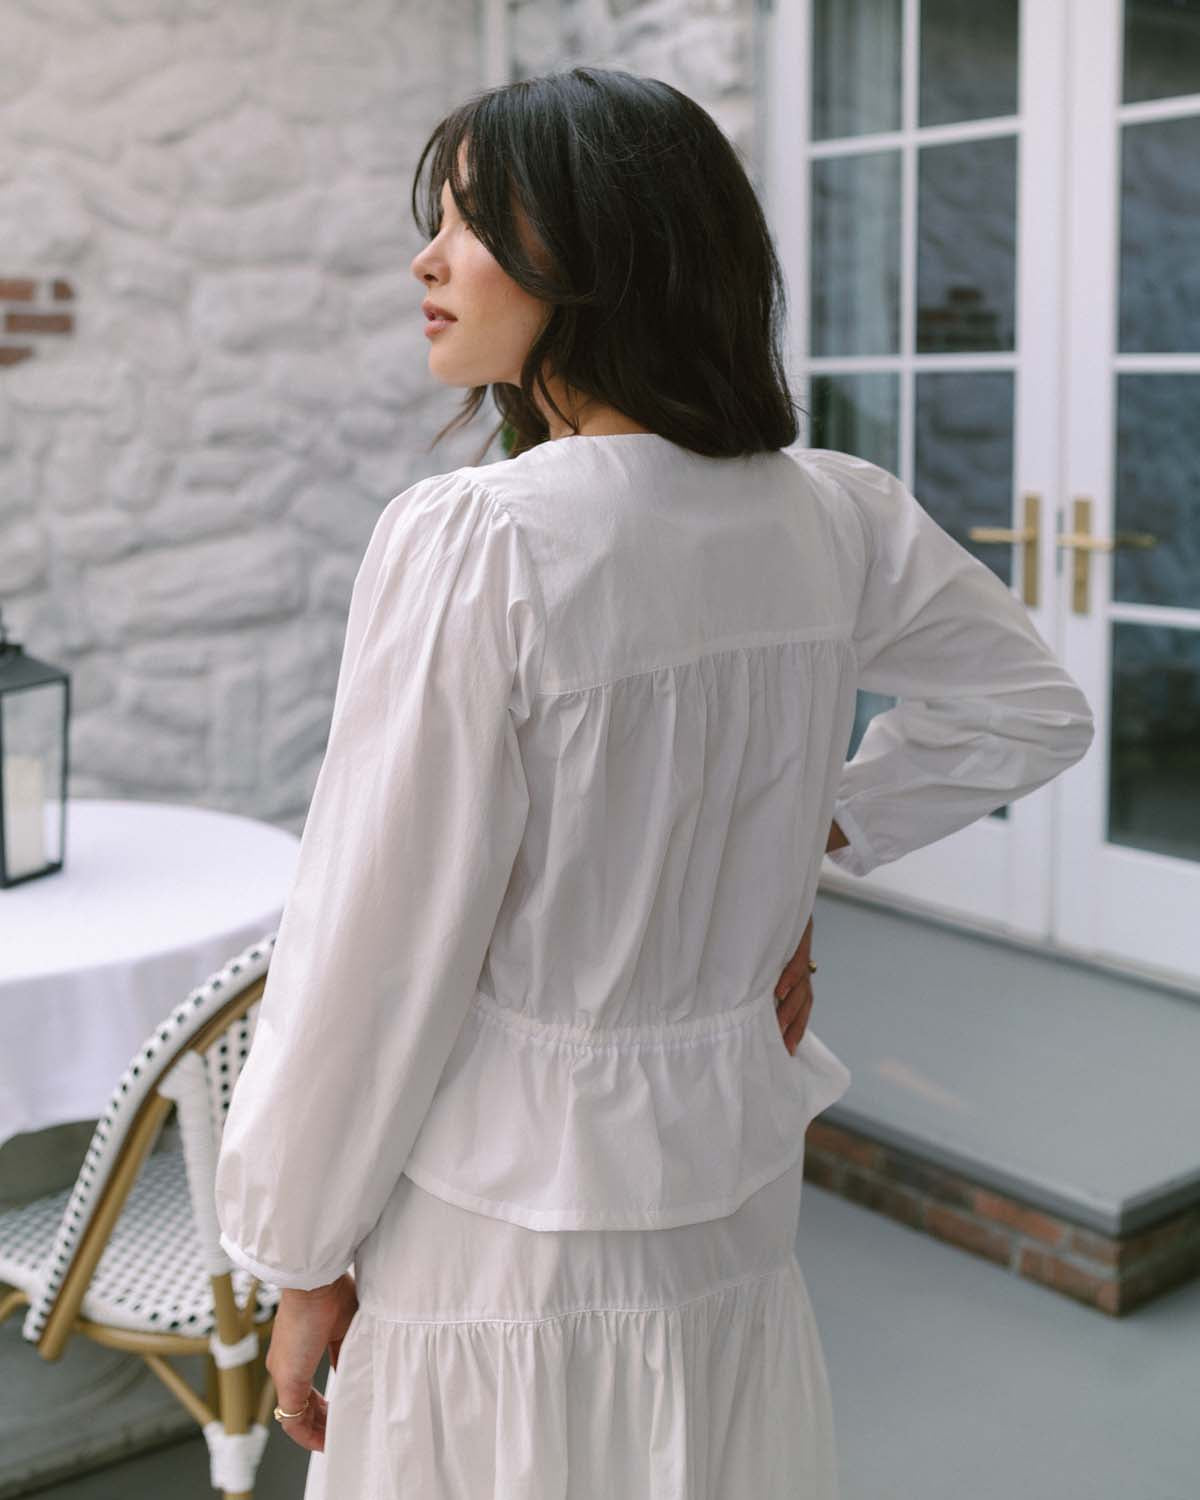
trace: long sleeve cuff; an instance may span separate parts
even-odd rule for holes
[[[834,801],[832,818],[842,830],[848,841],[846,845],[834,850],[827,850],[826,855],[840,867],[855,876],[864,876],[884,861],[874,849],[857,820],[850,812],[845,801],[839,798]]]
[[[282,1288],[310,1290],[333,1283],[351,1269],[353,1264],[328,1267],[322,1270],[306,1271],[293,1271],[267,1265],[248,1254],[222,1231],[219,1235],[219,1243],[230,1259],[238,1266],[259,1279],[263,1283]]]

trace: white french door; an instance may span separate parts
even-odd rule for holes
[[[802,442],[859,454],[899,474],[938,522],[1009,584],[1094,707],[1098,733],[1086,758],[1046,787],[858,881],[826,864],[825,882],[1187,985],[1200,985],[1200,0],[781,0],[775,0],[761,30],[765,98],[764,193],[790,291],[790,371],[809,420]],[[870,717],[892,701],[860,694],[851,755]]]

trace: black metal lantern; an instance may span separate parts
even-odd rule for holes
[[[70,688],[68,675],[56,667],[25,654],[20,644],[9,640],[0,617],[0,889],[63,869],[65,850]]]

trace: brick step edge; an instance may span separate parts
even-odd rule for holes
[[[811,1122],[805,1137],[804,1178],[839,1195],[956,1246],[1112,1316],[1121,1316],[1200,1274],[1200,1207],[1190,1207],[1126,1237],[1107,1236],[1035,1207],[891,1145],[818,1119]]]

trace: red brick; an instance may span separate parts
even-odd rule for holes
[[[869,1168],[874,1168],[881,1157],[881,1147],[876,1143],[865,1138],[818,1120],[814,1120],[809,1124],[806,1134],[806,1143],[818,1150]]]
[[[1108,1266],[1118,1266],[1122,1263],[1123,1249],[1121,1241],[1089,1231],[1073,1228],[1066,1248],[1088,1258]]]
[[[1124,1311],[1128,1310],[1124,1298],[1124,1289],[1119,1281],[1115,1280],[1103,1283],[1096,1296],[1096,1306],[1102,1311],[1113,1316],[1118,1316]]]
[[[925,1224],[930,1233],[1004,1266],[1010,1265],[1012,1249],[1011,1237],[1002,1231],[980,1223],[942,1204],[930,1203],[925,1208]]]
[[[1120,1278],[1119,1311],[1124,1313],[1193,1278],[1200,1274],[1200,1245],[1188,1247],[1176,1255],[1161,1258],[1153,1263],[1138,1268]]]
[[[1122,1263],[1128,1263],[1157,1254],[1170,1247],[1180,1247],[1191,1240],[1200,1245],[1200,1210],[1188,1209],[1122,1240]]]
[[[21,333],[70,333],[73,327],[73,313],[33,313],[8,311],[5,316],[5,331],[10,334]]]
[[[877,1170],[879,1175],[924,1197],[930,1198],[961,1208],[971,1209],[973,1188],[969,1181],[945,1169],[922,1161],[906,1153],[887,1148],[881,1151],[881,1160]]]
[[[0,278],[0,299],[12,301],[29,301],[34,299],[36,292],[36,284],[34,280],[25,278]]]
[[[55,279],[52,283],[52,296],[54,300],[73,300],[75,296],[73,286],[69,281],[62,279]]]
[[[1068,1227],[1044,1213],[1017,1201],[981,1188],[976,1188],[974,1192],[973,1211],[980,1216],[1003,1224],[1018,1232],[1054,1246],[1061,1246],[1068,1236]]]
[[[1050,1253],[1026,1246],[1021,1248],[1017,1266],[1018,1273],[1039,1282],[1056,1291],[1092,1306],[1107,1310],[1100,1297],[1103,1287],[1116,1285],[1115,1278],[1096,1275]],[[1120,1298],[1120,1292],[1111,1291],[1105,1295],[1108,1302]]]
[[[836,1192],[837,1166],[830,1158],[811,1153],[806,1150],[803,1169],[803,1178],[814,1182],[819,1186]]]
[[[35,351],[31,346],[0,346],[0,367],[12,366],[32,356]]]
[[[847,1198],[863,1206],[898,1220],[917,1230],[923,1229],[922,1204],[917,1197],[894,1186],[849,1166],[844,1169],[840,1192]]]

